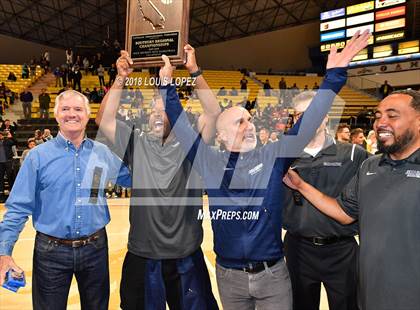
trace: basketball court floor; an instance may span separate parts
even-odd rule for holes
[[[111,216],[111,221],[107,228],[109,243],[110,271],[110,277],[111,293],[109,310],[115,310],[119,309],[119,288],[121,276],[121,270],[126,251],[127,240],[129,228],[128,213],[128,199],[108,199]],[[16,263],[25,270],[27,285],[23,288],[16,294],[0,287],[0,310],[32,310],[31,295],[32,260],[35,232],[33,228],[31,220],[29,220],[21,234],[19,239],[14,249],[13,256]],[[213,247],[211,225],[209,220],[203,220],[204,234],[204,239],[202,247],[212,283],[213,291],[222,310],[216,282],[215,271],[215,255],[213,251]],[[80,310],[80,305],[77,285],[74,278],[69,294],[68,307],[69,310]],[[321,304],[320,310],[328,310],[328,305],[324,289],[322,289]],[[2,219],[6,210],[3,205],[0,205],[0,219]],[[207,208],[207,200],[205,200],[205,208]]]

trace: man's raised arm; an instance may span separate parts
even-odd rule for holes
[[[323,82],[312,101],[309,107],[293,128],[289,131],[289,135],[285,135],[279,142],[280,146],[276,151],[276,157],[283,157],[290,158],[297,157],[314,136],[316,131],[329,111],[334,101],[335,96],[345,84],[347,77],[347,67],[350,62],[361,50],[367,46],[370,35],[369,31],[364,31],[362,34],[358,31],[347,44],[341,52],[337,53],[337,48],[333,46],[331,49],[326,68],[327,72]]]
[[[117,112],[119,107],[124,85],[126,79],[132,71],[130,67],[133,63],[133,62],[126,51],[121,51],[121,55],[118,59],[116,65],[118,71],[118,75],[109,91],[107,93],[102,101],[95,121],[99,128],[101,132],[105,135],[107,139],[113,143],[115,143],[116,124],[116,118]]]
[[[221,112],[217,99],[213,92],[208,85],[202,74],[199,74],[196,78],[195,84],[196,82],[195,88],[202,107],[203,111],[198,120],[198,130],[201,134],[203,139],[206,143],[210,142],[215,135],[216,131],[216,120],[218,116]],[[187,55],[187,61],[185,65],[190,74],[198,73],[200,69],[196,62],[195,49],[190,45],[186,45],[184,49]]]

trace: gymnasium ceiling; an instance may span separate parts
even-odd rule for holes
[[[6,35],[58,48],[77,47],[96,47],[101,46],[104,40],[111,42],[117,39],[124,44],[125,30],[126,0],[0,0],[0,33]],[[318,20],[321,11],[329,10],[362,1],[328,0],[191,0],[190,20],[190,42],[196,47],[218,42],[225,41],[299,25]]]

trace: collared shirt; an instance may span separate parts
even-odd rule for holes
[[[420,176],[420,148],[405,160],[393,160],[387,155],[377,155],[369,158],[362,165],[357,174],[345,188],[338,200],[345,212],[350,216],[359,221],[360,233],[360,279],[362,308],[367,310],[404,309],[418,309],[420,304]]]
[[[102,228],[109,222],[110,218],[104,191],[109,181],[115,181],[118,177],[118,183],[124,186],[130,186],[131,182],[129,171],[115,155],[104,145],[90,139],[85,139],[78,149],[60,134],[55,138],[32,149],[23,163],[15,182],[9,198],[6,202],[7,211],[0,225],[0,255],[11,255],[13,247],[29,216],[32,215],[34,228],[38,231],[58,238],[69,239],[75,239],[90,235]],[[97,184],[98,191],[95,195],[96,201],[90,199],[93,182]],[[98,172],[94,178],[94,171]]]
[[[202,209],[202,191],[203,185],[196,171],[192,169],[191,163],[185,159],[186,155],[179,142],[175,139],[162,143],[162,139],[133,128],[121,121],[117,120],[115,143],[113,149],[125,162],[132,172],[133,178],[132,194],[130,200],[130,230],[128,242],[128,250],[138,256],[154,259],[171,259],[185,257],[196,251],[200,247],[203,237],[202,222],[198,215]]]
[[[292,164],[292,168],[307,182],[325,194],[334,197],[336,197],[357,172],[363,161],[369,157],[368,152],[359,146],[354,144],[335,142],[332,137],[328,136],[321,151],[314,157],[304,152],[301,157]],[[342,225],[319,211],[298,192],[287,188],[285,196],[285,208],[283,212],[283,227],[291,233],[307,237],[354,236],[358,231],[357,222],[350,225]]]
[[[282,180],[290,165],[310,141],[330,108],[334,98],[346,81],[347,73],[344,68],[336,68],[328,70],[320,90],[304,114],[290,131],[278,141],[245,153],[225,152],[217,152],[203,142],[200,137],[191,127],[179,101],[175,87],[169,86],[161,88],[163,97],[166,104],[166,112],[177,139],[186,152],[188,158],[200,174],[208,192],[210,212],[216,216],[212,220],[212,226],[214,234],[214,250],[217,256],[217,262],[221,265],[228,268],[243,268],[249,263],[281,259],[283,255],[283,246],[281,238],[282,214],[284,195],[284,186]],[[244,218],[245,213],[251,217]]]

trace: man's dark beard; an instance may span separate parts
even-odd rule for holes
[[[384,145],[382,141],[377,136],[377,143],[378,149],[380,153],[392,154],[403,151],[407,148],[414,139],[414,134],[412,131],[408,130],[405,133],[398,138],[395,137],[395,142],[392,144],[388,146]]]

